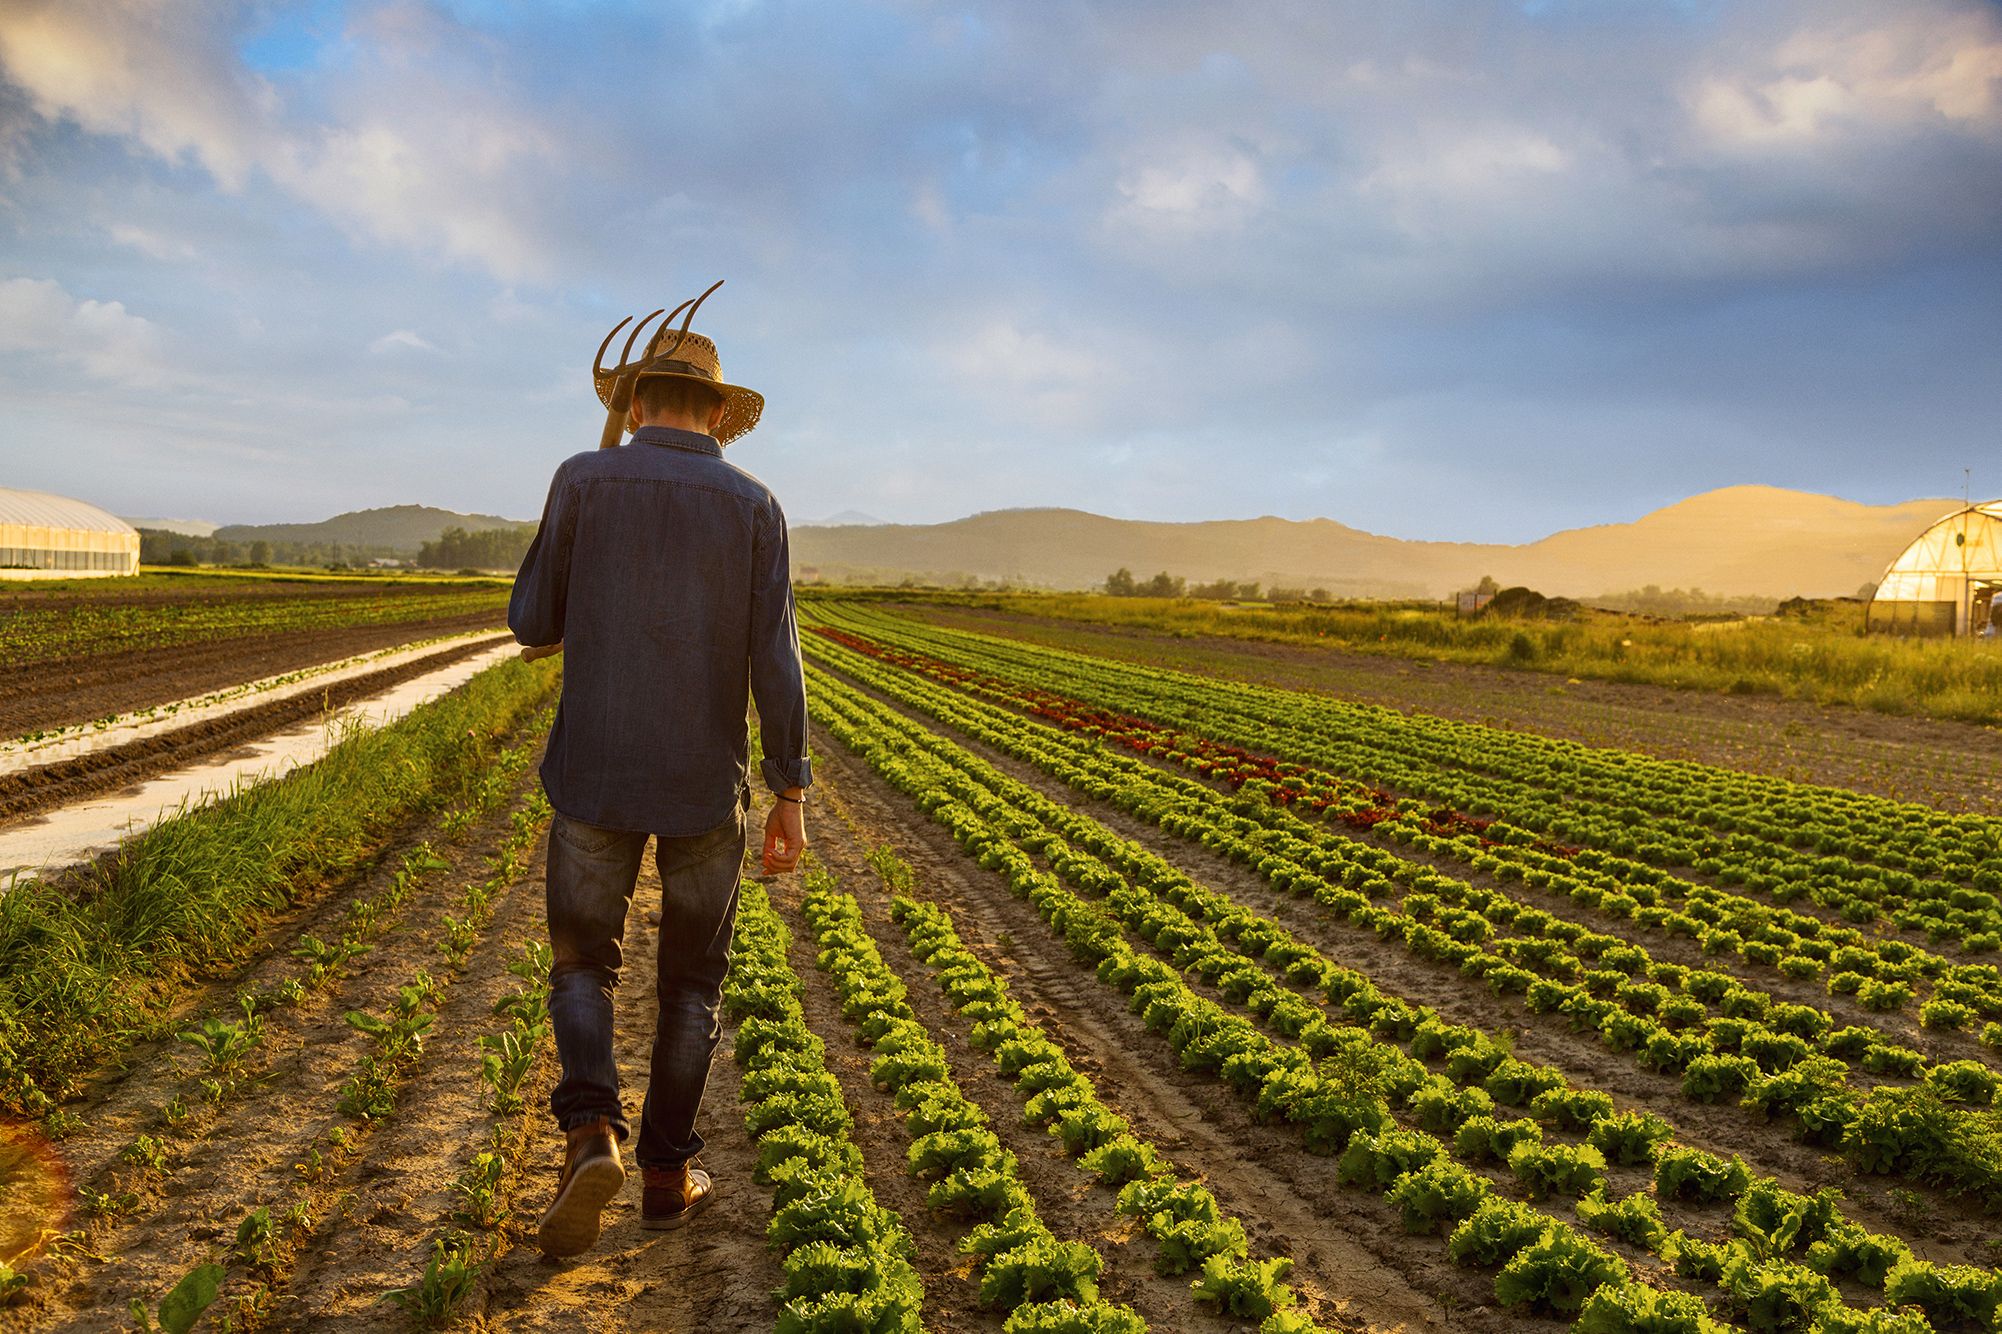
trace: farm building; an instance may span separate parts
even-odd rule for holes
[[[2002,499],[1964,508],[1935,522],[1892,562],[1879,581],[1868,610],[1869,628],[1897,633],[1939,636],[1961,636],[1986,634],[2002,610]]]
[[[140,536],[134,527],[89,503],[49,493],[0,488],[0,578],[69,578],[136,574],[139,562]]]

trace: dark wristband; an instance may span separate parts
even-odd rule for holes
[[[791,797],[787,796],[782,793],[774,793],[775,799],[783,801],[787,801],[802,805],[806,804],[804,797]]]

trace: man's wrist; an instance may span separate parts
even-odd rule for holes
[[[803,805],[805,804],[804,788],[794,785],[774,794],[777,799]]]

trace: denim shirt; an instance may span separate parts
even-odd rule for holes
[[[732,818],[734,803],[749,803],[746,691],[756,697],[764,754],[762,776],[771,790],[810,785],[806,701],[791,587],[786,522],[778,502],[760,481],[723,459],[721,446],[707,434],[650,425],[622,447],[575,454],[557,468],[538,530],[512,588],[508,626],[524,645],[564,644],[563,691],[540,773],[551,804],[560,814],[598,826],[674,837],[707,831]]]

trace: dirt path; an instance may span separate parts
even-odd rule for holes
[[[1137,663],[1298,690],[1470,722],[1922,802],[1948,810],[2002,815],[2002,777],[1996,729],[1778,699],[1609,681],[1573,680],[1551,673],[1358,653],[1298,644],[1217,638],[1191,638],[983,609],[896,603],[885,607],[917,620]]]
[[[654,1030],[657,926],[661,887],[651,850],[644,862],[624,938],[625,965],[616,995],[616,1054],[634,1138],[624,1147],[629,1182],[604,1215],[604,1232],[592,1252],[561,1262],[544,1257],[532,1245],[532,1227],[551,1197],[562,1144],[547,1113],[548,1082],[533,1096],[526,1179],[511,1231],[515,1244],[488,1269],[478,1309],[490,1330],[689,1332],[769,1329],[777,1313],[770,1294],[782,1277],[764,1236],[770,1213],[770,1193],[750,1178],[755,1156],[743,1122],[739,1072],[729,1056],[734,1032],[727,1027],[715,1055],[698,1125],[706,1144],[699,1161],[716,1182],[716,1199],[687,1229],[651,1232],[640,1227],[641,1177],[633,1158]],[[533,927],[547,937],[541,895],[543,868],[539,861],[532,871]]]

